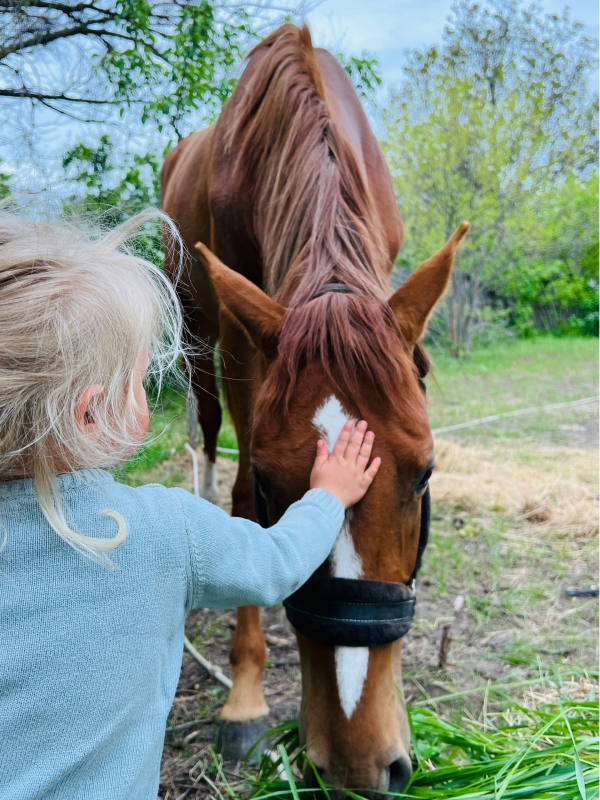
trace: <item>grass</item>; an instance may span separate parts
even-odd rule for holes
[[[569,685],[558,685],[549,679],[538,679],[536,689],[546,695],[534,695],[534,704],[514,705],[500,713],[483,714],[481,719],[464,719],[456,723],[445,719],[433,709],[412,707],[409,713],[413,755],[413,776],[404,793],[394,797],[416,800],[434,797],[438,800],[506,800],[512,798],[528,798],[532,800],[593,800],[598,797],[598,726],[599,718],[595,687],[587,676]],[[219,785],[213,784],[221,796],[228,795],[234,800],[242,796],[257,800],[298,800],[303,794],[311,796],[310,792],[302,788],[299,779],[305,767],[312,768],[326,798],[330,799],[332,787],[326,786],[299,744],[297,723],[291,719],[270,732],[271,752],[263,758],[258,775],[227,773],[215,755],[210,755]],[[361,792],[343,789],[344,795],[359,800]]]
[[[431,352],[432,376],[428,381],[429,417],[433,429],[491,415],[544,405],[570,401],[598,394],[598,340],[594,338],[570,338],[538,337],[531,339],[516,339],[488,348],[476,350],[465,360],[457,361],[442,353]],[[556,438],[556,429],[567,417],[589,414],[589,406],[579,410],[551,412],[494,423],[456,433],[458,441],[478,439],[488,442],[492,439],[537,437],[545,433],[553,436],[554,444],[566,443],[566,436]]]
[[[442,680],[449,691],[469,685],[481,672],[482,660],[495,681],[508,675],[512,680],[529,679],[540,663],[553,670],[563,668],[587,669],[596,662],[597,599],[566,599],[562,592],[573,585],[582,588],[597,586],[597,545],[598,511],[591,487],[580,481],[572,507],[561,471],[568,459],[566,452],[557,464],[554,458],[555,477],[528,467],[526,475],[503,451],[509,467],[500,462],[500,453],[489,459],[491,480],[495,471],[500,483],[500,506],[494,492],[479,488],[488,475],[483,452],[478,459],[460,458],[465,449],[453,444],[461,468],[456,473],[441,462],[441,469],[432,485],[434,503],[430,539],[420,578],[422,596],[424,586],[428,605],[418,617],[414,632],[433,637],[443,621],[453,625],[452,668]],[[527,477],[535,474],[540,485],[556,479],[557,489],[544,499],[545,507],[537,506],[542,521],[522,519],[516,511],[525,498],[535,496],[537,484]],[[432,681],[430,660],[412,656],[413,641],[407,639],[407,658],[417,666],[405,671],[405,680],[417,687]],[[465,609],[457,613],[454,609],[457,598],[461,598]],[[465,707],[454,708],[451,713],[465,713]]]

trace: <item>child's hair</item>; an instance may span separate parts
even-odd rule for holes
[[[66,223],[53,224],[0,210],[0,481],[33,476],[40,506],[50,525],[65,541],[83,553],[110,564],[99,551],[115,548],[128,535],[125,521],[114,511],[102,511],[119,523],[116,537],[108,539],[84,536],[69,528],[55,480],[57,471],[110,468],[128,457],[140,439],[135,436],[136,404],[132,389],[135,370],[142,353],[149,352],[149,374],[160,387],[164,374],[175,367],[181,353],[182,315],[175,290],[160,268],[135,255],[127,245],[136,231],[148,221],[160,218],[183,258],[183,249],[174,223],[161,212],[150,208],[115,229],[95,237]],[[74,410],[84,391],[95,383],[104,388],[91,402],[90,410],[99,439],[84,436],[77,424]]]

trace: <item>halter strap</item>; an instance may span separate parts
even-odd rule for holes
[[[312,297],[311,299],[316,299],[328,293],[357,294],[360,292],[345,284],[337,281],[333,281],[322,285]]]
[[[377,581],[312,576],[302,587],[283,602],[288,619],[295,629],[320,644],[330,646],[365,647],[375,647],[389,644],[404,636],[410,629],[414,613],[415,597],[413,590],[408,585]]]
[[[407,584],[359,579],[351,579],[314,575],[302,586],[283,602],[288,619],[295,629],[320,644],[335,647],[376,647],[389,644],[405,636],[411,628],[416,603],[415,582],[429,534],[430,514],[430,496],[428,488],[421,500],[421,520],[417,559],[414,570]]]

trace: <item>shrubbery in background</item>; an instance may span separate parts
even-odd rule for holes
[[[537,220],[533,219],[530,237],[518,242],[507,263],[505,272],[500,276],[494,276],[490,282],[490,301],[510,310],[510,323],[518,333],[527,335],[536,331],[598,335],[598,271],[599,267],[598,196],[598,174],[596,169],[585,182],[573,176],[559,183],[544,199]]]

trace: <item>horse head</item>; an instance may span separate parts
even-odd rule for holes
[[[275,524],[288,506],[307,492],[318,436],[325,439],[331,449],[346,419],[366,419],[376,436],[374,454],[382,457],[381,469],[366,496],[346,514],[345,522],[329,559],[317,570],[319,575],[407,586],[414,574],[419,549],[422,501],[434,463],[434,450],[421,377],[426,359],[419,341],[431,311],[447,287],[456,250],[469,225],[463,222],[442,249],[418,267],[398,290],[383,302],[347,287],[326,285],[300,307],[289,308],[223,264],[203,244],[196,245],[220,304],[220,312],[235,321],[261,356],[252,415],[251,461],[263,524]],[[401,688],[401,640],[374,646],[335,646],[296,630],[303,678],[299,726],[308,756],[327,784],[382,791],[400,791],[411,777],[409,728]],[[316,786],[313,770],[306,771],[307,784]]]

